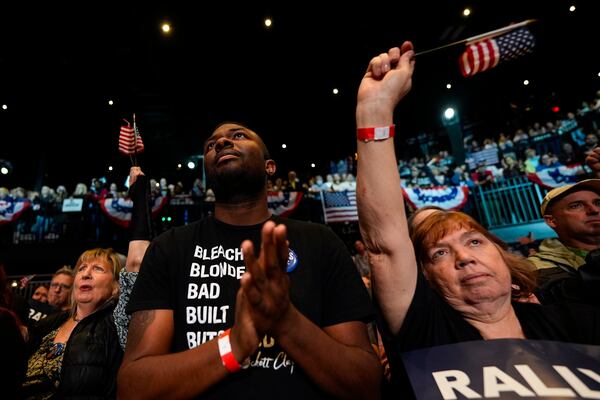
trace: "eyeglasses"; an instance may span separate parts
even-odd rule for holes
[[[69,290],[71,287],[71,285],[69,285],[61,283],[58,283],[54,282],[56,283],[51,283],[50,286],[52,289],[61,288],[59,289]]]

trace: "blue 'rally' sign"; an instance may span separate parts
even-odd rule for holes
[[[403,355],[403,360],[417,399],[523,399],[555,399],[560,398],[583,399],[600,399],[600,346],[593,346],[546,341],[502,339],[496,340],[465,342],[408,352]]]

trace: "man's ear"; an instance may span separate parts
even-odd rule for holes
[[[274,160],[270,159],[268,160],[266,160],[265,165],[266,171],[268,176],[272,176],[275,174],[276,170],[276,164]]]
[[[548,215],[544,215],[543,217],[547,225],[554,229],[557,226],[555,218],[551,215],[547,214]]]

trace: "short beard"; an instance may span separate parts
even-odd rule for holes
[[[244,169],[236,169],[232,171],[227,170],[220,173],[212,172],[207,172],[207,187],[212,189],[215,195],[216,202],[224,204],[233,204],[252,199],[257,198],[260,193],[266,190],[266,171],[253,172],[249,167]]]

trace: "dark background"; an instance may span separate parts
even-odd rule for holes
[[[432,1],[349,4],[298,2],[243,4],[220,2],[209,5],[171,2],[163,5],[81,2],[77,5],[51,4],[30,4],[14,9],[3,7],[0,26],[0,104],[8,104],[8,110],[0,110],[0,159],[10,161],[14,169],[9,176],[0,176],[0,186],[34,188],[64,184],[71,193],[79,180],[89,185],[91,178],[102,176],[121,185],[128,171],[129,159],[116,151],[120,120],[135,111],[146,149],[141,158],[142,167],[152,176],[184,181],[188,186],[198,172],[175,167],[201,152],[202,144],[215,125],[224,120],[242,121],[264,136],[282,172],[294,168],[302,174],[325,173],[329,162],[354,154],[354,110],[356,89],[371,57],[410,38],[418,52],[531,18],[539,19],[531,28],[538,42],[533,54],[467,79],[459,74],[458,61],[463,45],[418,57],[413,89],[396,114],[401,136],[409,138],[423,131],[443,135],[439,117],[447,104],[457,106],[465,130],[477,136],[496,136],[503,131],[509,134],[533,121],[556,119],[550,110],[556,104],[564,111],[577,109],[583,99],[591,102],[600,84],[596,34],[592,24],[598,21],[591,2],[544,2],[486,1],[469,3]],[[171,22],[174,31],[164,36],[160,29],[162,21]],[[274,20],[271,29],[264,28],[263,19],[268,16]],[[466,19],[461,12],[468,5],[473,13]],[[408,146],[399,146],[400,156],[407,156]],[[572,3],[578,7],[573,14],[568,9]],[[311,171],[310,162],[318,165]]]

